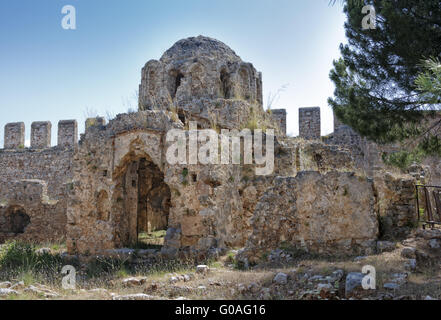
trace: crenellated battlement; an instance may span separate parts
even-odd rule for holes
[[[4,132],[4,150],[20,150],[25,149],[25,124],[21,121],[16,123],[9,123],[5,125]],[[47,149],[51,148],[51,135],[52,125],[50,121],[41,121],[37,122],[33,122],[31,126],[31,142],[30,149]],[[76,120],[62,120],[58,122],[58,143],[57,147],[60,147],[64,149],[74,149],[78,143],[78,125]]]
[[[287,124],[286,120],[287,114],[286,109],[275,109],[270,111],[272,112],[271,113],[273,118],[278,124],[283,135],[286,135],[287,129]]]
[[[321,114],[320,107],[314,107],[310,108],[299,108],[299,133],[300,137],[309,140],[320,139],[321,135]]]
[[[31,148],[39,149],[50,148],[51,146],[51,130],[52,126],[51,122],[47,121],[45,122],[33,122],[31,126]]]
[[[22,121],[17,123],[9,123],[5,125],[4,134],[4,148],[7,149],[15,149],[19,148],[24,147],[25,139],[25,125]]]

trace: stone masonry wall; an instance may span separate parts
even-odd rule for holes
[[[263,108],[262,89],[262,74],[256,70],[252,64],[244,62],[233,50],[223,43],[217,40],[202,36],[180,40],[164,53],[160,59],[148,61],[141,72],[141,83],[139,87],[139,110],[165,110],[172,111],[185,125],[189,120],[196,121],[201,128],[224,128],[231,129],[245,127],[255,122],[267,128],[279,128],[273,119]]]
[[[36,122],[32,123],[31,130],[31,147],[35,149],[41,149],[50,148],[51,146],[51,127],[52,127],[50,122],[46,121],[47,122]]]
[[[284,135],[286,135],[287,131],[287,124],[286,119],[287,113],[285,109],[273,109],[275,110],[271,110],[271,112],[272,116],[279,125],[280,129],[280,132]]]
[[[95,253],[131,245],[136,241],[137,223],[137,216],[143,209],[139,202],[139,195],[143,196],[143,189],[139,187],[141,182],[139,169],[140,161],[145,161],[155,168],[155,179],[163,177],[163,181],[170,191],[170,203],[167,230],[163,251],[165,255],[175,255],[180,251],[206,251],[212,248],[227,248],[245,245],[247,233],[242,231],[246,223],[238,186],[240,180],[240,166],[224,165],[178,164],[170,165],[166,160],[165,153],[170,143],[165,143],[165,135],[171,128],[182,128],[182,123],[173,121],[171,112],[157,111],[143,111],[137,113],[120,115],[104,127],[89,126],[80,142],[74,163],[74,183],[69,198],[67,234],[67,244],[69,253]],[[164,199],[169,196],[165,192]]]
[[[22,148],[24,147],[25,139],[25,127],[24,123],[20,122],[21,123],[10,123],[5,126],[4,133],[4,145],[5,149],[11,149]]]
[[[300,137],[308,140],[313,139],[320,139],[321,136],[320,109],[319,107],[315,107],[311,108],[299,108],[299,131]]]
[[[37,150],[26,149],[13,151],[0,150],[0,189],[7,189],[6,185],[11,182],[27,179],[39,179],[47,182],[49,196],[55,199],[62,199],[66,197],[64,189],[64,184],[71,182],[72,174],[72,166],[73,150],[64,150],[56,148],[51,149]]]
[[[0,201],[0,243],[10,239],[30,241],[39,243],[64,241],[66,233],[66,213],[65,200],[51,200],[47,194],[47,186],[46,182],[39,180],[24,180],[8,183],[5,188],[0,189],[0,199],[8,199]]]
[[[410,233],[416,224],[416,206],[415,187],[416,181],[413,177],[406,175],[395,175],[383,170],[375,173],[374,180],[375,190],[377,198],[377,207],[381,228],[381,235],[385,238],[404,238]]]
[[[281,246],[317,253],[345,254],[364,253],[372,252],[378,233],[378,224],[374,205],[375,201],[372,181],[349,172],[338,172],[334,171],[323,175],[318,172],[301,172],[295,177],[278,177],[273,185],[260,199],[256,207],[251,223],[253,230],[245,249],[240,255],[241,259],[245,259],[250,263],[256,263],[266,253]]]
[[[5,128],[5,149],[0,149],[0,200],[3,210],[0,216],[3,221],[3,227],[9,223],[7,216],[14,212],[19,212],[18,216],[23,216],[20,212],[24,211],[31,218],[24,234],[4,233],[0,241],[13,238],[26,239],[35,241],[44,240],[59,240],[65,237],[65,230],[68,190],[72,182],[72,173],[74,152],[77,143],[76,130],[70,120],[67,132],[61,128],[66,128],[65,122],[60,121],[58,135],[62,145],[50,148],[51,122],[33,122],[31,133],[31,148],[26,148],[21,143],[24,138],[24,125],[7,124]],[[10,134],[12,129],[20,136]]]

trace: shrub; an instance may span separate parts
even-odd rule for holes
[[[24,280],[28,279],[38,279],[42,278],[48,281],[50,281],[60,277],[60,273],[63,266],[63,262],[61,257],[59,254],[41,253],[36,252],[37,247],[33,244],[17,241],[9,241],[0,247],[0,278],[20,277]]]

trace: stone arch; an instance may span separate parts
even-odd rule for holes
[[[6,225],[4,229],[8,232],[18,234],[22,234],[25,232],[26,228],[30,223],[31,221],[29,216],[26,212],[24,208],[20,206],[10,206],[6,211]]]
[[[232,88],[231,77],[226,68],[222,68],[220,72],[220,92],[221,98],[227,99],[231,99],[232,97]]]
[[[249,100],[252,98],[251,92],[250,73],[249,69],[245,66],[241,66],[239,70],[240,90],[241,88],[240,92],[242,99]]]
[[[160,165],[152,151],[149,144],[157,144],[153,140],[147,141],[137,138],[130,143],[130,147],[120,158],[116,164],[113,176],[113,182],[114,188],[112,201],[113,205],[112,212],[115,219],[111,220],[115,223],[115,239],[117,239],[117,246],[130,246],[136,244],[140,244],[163,245],[163,239],[156,239],[159,243],[150,243],[151,237],[147,237],[147,242],[142,242],[146,239],[139,236],[150,236],[153,232],[162,230],[164,236],[168,226],[171,203],[171,195],[170,188],[165,181],[164,173]]]
[[[185,77],[184,73],[179,70],[174,69],[169,72],[168,77],[168,88],[170,95],[172,99],[175,99],[177,93],[179,88],[181,85]]]
[[[140,106],[142,110],[151,110],[155,106],[157,99],[158,92],[160,91],[160,86],[162,82],[162,66],[160,62],[156,60],[150,60],[145,66],[142,71],[142,81],[140,87],[139,97],[140,101]]]

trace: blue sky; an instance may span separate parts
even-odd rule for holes
[[[52,121],[52,145],[56,144],[57,122],[64,119],[78,119],[80,132],[84,131],[84,122],[86,115],[96,113],[103,116],[125,112],[131,106],[136,106],[133,96],[139,85],[141,68],[149,59],[159,59],[163,52],[173,45],[177,40],[191,36],[203,35],[219,39],[231,47],[244,61],[251,62],[263,74],[264,100],[283,86],[288,85],[272,108],[286,108],[288,112],[288,133],[298,135],[298,107],[318,106],[322,107],[322,136],[333,131],[333,116],[326,99],[333,94],[333,86],[328,76],[334,59],[339,57],[339,43],[345,42],[344,25],[345,18],[340,5],[329,6],[329,0],[84,0],[1,0],[0,8],[0,146],[3,146],[3,128],[6,123],[21,121],[26,123],[26,140],[30,140],[30,128],[33,121]],[[73,5],[76,9],[77,30],[65,30],[61,27],[62,9],[66,5]]]

